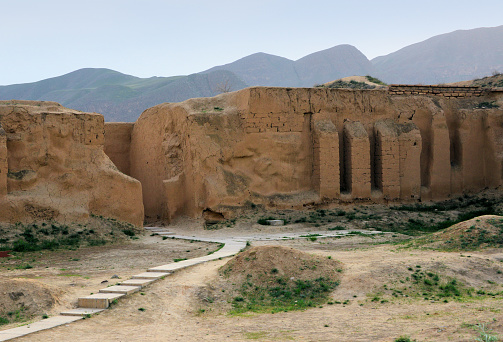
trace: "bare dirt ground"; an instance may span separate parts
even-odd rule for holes
[[[38,314],[38,320],[43,313],[50,316],[75,306],[79,297],[95,293],[100,289],[129,278],[135,274],[143,272],[148,268],[172,262],[175,259],[192,258],[205,255],[219,247],[217,244],[182,240],[168,239],[163,240],[160,236],[150,236],[146,234],[138,240],[132,240],[111,245],[91,247],[85,247],[74,250],[40,251],[35,252],[17,253],[15,257],[7,258],[0,258],[0,290],[2,294],[0,298],[0,309],[4,315],[9,312],[22,316],[28,316],[33,313]],[[2,329],[14,327],[20,324],[12,323],[7,325],[3,325]],[[24,306],[23,310],[18,309]]]
[[[331,294],[334,303],[349,301],[344,304],[325,305],[307,310],[264,314],[229,315],[213,306],[200,300],[198,294],[217,278],[218,269],[229,260],[221,260],[200,265],[181,271],[146,288],[143,296],[139,293],[129,296],[104,313],[76,323],[27,336],[17,341],[93,341],[97,338],[104,341],[250,341],[392,341],[399,336],[407,335],[418,341],[473,341],[478,335],[473,325],[483,323],[495,333],[503,335],[503,303],[501,296],[443,301],[414,298],[397,298],[386,296],[383,286],[396,286],[399,279],[410,273],[407,268],[420,266],[424,269],[454,275],[467,285],[494,291],[503,289],[503,248],[460,253],[408,248],[389,242],[391,236],[365,237],[360,235],[342,238],[311,239],[307,238],[279,241],[254,241],[252,245],[283,245],[335,259],[345,264],[340,286]],[[89,264],[69,260],[75,257],[74,252],[57,252],[50,269],[44,271],[43,266],[32,269],[9,271],[9,277],[20,276],[37,277],[54,285],[64,287],[66,301],[75,300],[80,286],[85,294],[100,287],[100,282],[115,273],[125,278],[152,265],[165,263],[167,258],[155,256],[161,243],[158,237],[146,237],[129,245],[106,252],[103,246],[103,257],[89,258]],[[177,249],[170,257],[205,251],[206,245],[178,241],[166,240],[166,250]],[[217,231],[216,235],[234,235],[251,233],[254,228],[242,229],[229,228]],[[64,272],[80,274],[83,277],[66,277],[56,275]],[[383,302],[370,300],[376,295],[390,299]],[[115,256],[114,263],[107,262]],[[63,267],[70,271],[59,271]],[[189,246],[192,252],[185,252]]]

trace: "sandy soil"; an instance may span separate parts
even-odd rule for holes
[[[97,316],[76,323],[27,336],[17,341],[94,341],[98,337],[104,341],[246,341],[250,340],[271,341],[392,341],[403,334],[419,341],[473,341],[477,334],[472,325],[485,322],[489,328],[503,336],[503,302],[497,298],[476,299],[463,301],[435,302],[419,299],[401,298],[386,303],[372,302],[368,299],[386,283],[392,283],[404,274],[410,265],[420,265],[425,269],[449,270],[461,280],[470,282],[472,286],[503,289],[503,276],[496,271],[503,270],[503,249],[493,249],[481,252],[460,253],[401,248],[401,245],[385,244],[378,238],[356,236],[339,239],[319,239],[315,241],[305,239],[278,241],[256,241],[251,245],[279,244],[322,255],[341,261],[345,266],[340,285],[332,294],[334,301],[349,300],[349,304],[326,305],[301,312],[231,316],[220,312],[201,302],[197,294],[217,277],[218,269],[228,261],[219,260],[181,271],[146,288],[143,294],[137,293],[126,298],[109,310]],[[82,278],[59,280],[62,286],[70,287],[70,282],[76,282],[72,289],[86,284],[85,292],[93,288],[90,283],[109,278],[112,273],[119,273],[124,277],[150,265],[152,254],[141,262],[133,262],[133,254],[126,264],[108,265],[107,269],[101,270],[98,261],[88,268],[73,271],[88,274],[89,279]],[[225,229],[214,234],[227,235],[249,234],[251,230],[241,231]],[[140,258],[144,248],[151,248],[152,240],[137,241],[141,249],[136,252]],[[62,256],[60,265],[51,266],[55,271],[65,263],[66,256]],[[39,274],[32,270],[16,270],[21,274]],[[181,244],[177,254],[182,253],[188,242],[177,242]],[[121,247],[110,254],[123,253]],[[206,312],[199,311],[204,307]]]
[[[24,281],[29,284],[38,283],[41,288],[50,290],[55,300],[55,306],[42,312],[51,315],[76,306],[78,297],[96,293],[100,289],[129,278],[135,274],[143,272],[148,268],[172,262],[176,258],[192,258],[205,255],[217,248],[218,244],[169,239],[162,240],[161,236],[150,236],[146,234],[138,240],[132,240],[128,242],[104,246],[80,248],[75,250],[65,250],[22,253],[14,258],[0,258],[0,284],[9,280]],[[27,305],[34,287],[24,286],[24,293],[15,304],[19,306],[22,303]],[[3,293],[4,297],[0,298],[0,308],[8,306],[7,293]],[[2,325],[2,329],[17,326],[17,324]],[[27,264],[33,267],[28,269],[23,269]]]

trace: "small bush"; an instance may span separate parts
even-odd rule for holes
[[[374,83],[381,85],[388,85],[379,79],[374,77],[373,77],[369,75],[368,75],[366,76],[365,76],[368,81]]]
[[[414,340],[411,340],[409,336],[404,335],[402,336],[401,336],[395,339],[394,342],[414,342]]]
[[[130,237],[132,237],[136,235],[134,231],[135,230],[129,229],[125,229],[123,230],[122,230],[124,234]]]

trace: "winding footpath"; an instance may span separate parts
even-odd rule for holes
[[[232,256],[238,253],[247,246],[247,241],[292,239],[311,236],[322,237],[331,237],[348,235],[351,231],[330,231],[302,233],[291,233],[265,234],[227,238],[222,239],[180,235],[176,235],[164,228],[150,227],[145,227],[146,230],[161,236],[168,236],[172,238],[217,243],[223,244],[220,249],[209,255],[167,264],[151,268],[145,272],[135,275],[119,284],[101,289],[98,293],[84,297],[78,298],[78,307],[63,312],[59,315],[15,328],[0,331],[0,342],[13,339],[40,331],[71,323],[101,312],[107,309],[111,303],[125,296],[139,291],[150,284],[158,280],[163,279],[178,270],[206,262]],[[365,231],[364,234],[380,234],[380,231]]]

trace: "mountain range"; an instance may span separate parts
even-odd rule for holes
[[[403,48],[393,53],[370,60],[353,45],[340,45],[310,54],[295,61],[286,58],[264,53],[255,53],[228,64],[217,66],[202,72],[186,76],[139,78],[108,69],[82,69],[60,76],[32,83],[0,86],[0,100],[45,100],[56,101],[67,107],[85,111],[102,113],[107,121],[135,121],[143,110],[163,102],[178,102],[190,98],[212,96],[225,91],[232,91],[253,86],[309,87],[349,76],[373,75],[388,83],[422,84],[434,84],[461,81],[487,76],[495,71],[503,71],[503,25],[498,27],[461,30],[436,36],[426,40]]]
[[[214,67],[202,73],[205,73],[222,70],[227,70],[234,73],[250,86],[269,86],[292,87],[311,87],[316,84],[323,83],[347,76],[360,75],[367,75],[373,73],[373,68],[372,64],[363,53],[353,46],[349,45],[339,45],[328,49],[310,54],[296,61],[285,58],[263,53],[256,53],[225,65]]]

